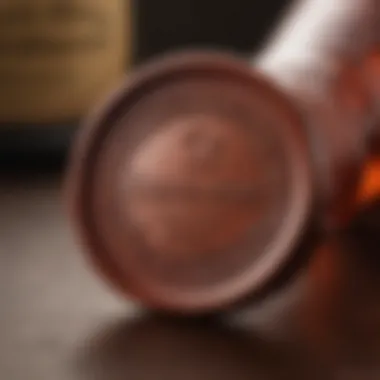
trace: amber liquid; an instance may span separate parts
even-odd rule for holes
[[[361,180],[358,191],[358,200],[359,204],[365,204],[370,202],[376,198],[380,196],[380,156],[376,156],[367,163],[363,170]]]

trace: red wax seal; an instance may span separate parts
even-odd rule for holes
[[[302,121],[292,104],[261,77],[254,75],[248,65],[227,55],[200,53],[184,53],[161,59],[141,69],[122,86],[87,122],[80,133],[72,157],[69,175],[71,205],[81,237],[91,257],[112,284],[150,307],[168,311],[199,313],[223,309],[248,296],[258,294],[276,278],[290,261],[310,216],[312,197],[312,179],[309,151]]]

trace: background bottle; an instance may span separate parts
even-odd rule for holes
[[[132,4],[130,0],[77,0],[59,1],[55,0],[17,1],[5,0],[0,5],[0,160],[2,168],[19,161],[24,164],[43,153],[42,159],[49,162],[56,153],[58,159],[67,147],[78,122],[124,75],[130,66],[132,55]],[[22,158],[29,152],[28,159]]]

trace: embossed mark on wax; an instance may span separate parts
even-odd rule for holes
[[[147,243],[157,254],[175,258],[194,257],[194,253],[210,253],[227,248],[243,239],[254,222],[258,220],[266,204],[266,187],[259,183],[262,176],[255,152],[252,146],[249,133],[224,120],[205,117],[195,117],[188,120],[174,122],[161,130],[138,148],[131,163],[127,179],[129,199],[128,212],[132,223],[139,228]]]

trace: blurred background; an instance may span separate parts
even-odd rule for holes
[[[87,113],[140,64],[167,51],[198,47],[227,50],[246,56],[253,54],[263,45],[291,0],[0,0],[0,380],[7,380],[196,380],[261,380],[380,379],[380,315],[379,298],[380,286],[378,248],[380,202],[363,212],[350,230],[344,232],[338,241],[329,241],[318,251],[300,282],[295,284],[255,310],[246,309],[222,319],[219,324],[211,320],[193,321],[165,319],[145,313],[133,303],[121,298],[101,280],[85,259],[81,247],[76,244],[62,197],[62,175],[73,138]]]
[[[0,7],[0,171],[9,172],[62,171],[70,142],[84,115],[137,65],[167,51],[198,47],[228,50],[243,54],[252,54],[261,46],[281,15],[289,0],[268,0],[264,1],[238,0],[234,1],[214,0],[76,0],[62,1],[52,0],[18,1],[2,0]]]

